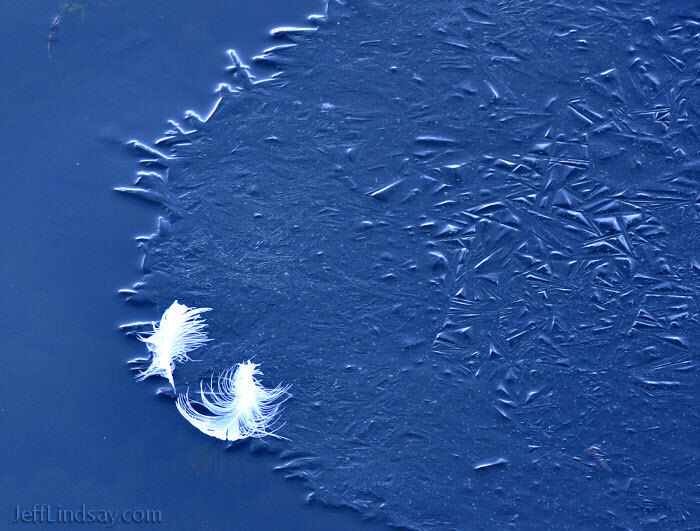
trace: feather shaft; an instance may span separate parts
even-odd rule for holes
[[[255,377],[262,374],[257,365],[249,361],[237,365],[220,374],[215,385],[212,377],[208,384],[200,383],[200,401],[191,401],[188,394],[180,394],[177,401],[177,408],[188,422],[205,434],[222,440],[233,441],[250,437],[258,438],[268,436],[283,438],[275,433],[278,428],[273,428],[279,414],[280,405],[289,398],[288,387],[279,385],[272,389],[265,388]],[[201,413],[196,407],[207,410],[208,414]]]
[[[149,367],[138,374],[135,378],[140,381],[155,374],[167,378],[175,391],[173,372],[177,363],[183,363],[191,360],[188,353],[209,341],[205,329],[207,325],[201,317],[202,313],[212,310],[208,308],[190,308],[176,300],[164,313],[159,323],[153,323],[153,332],[146,336],[139,334],[138,338],[145,343],[151,355],[151,362]]]

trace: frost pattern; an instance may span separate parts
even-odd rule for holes
[[[138,143],[144,168],[130,192],[164,205],[167,215],[154,239],[145,241],[144,280],[128,292],[130,299],[164,302],[176,295],[212,301],[211,335],[224,340],[208,349],[203,363],[183,366],[181,374],[191,382],[256,354],[272,381],[290,382],[296,391],[285,407],[285,441],[277,442],[283,474],[305,479],[312,497],[412,528],[580,527],[696,527],[700,522],[689,471],[697,470],[698,218],[698,9],[684,2],[634,1],[560,3],[555,1],[414,2],[386,3],[352,0],[331,3],[319,31],[281,30],[274,34],[280,45],[256,59],[281,70],[275,80],[254,84],[234,58],[230,91],[222,87],[216,109],[205,123],[190,115],[150,148]]]

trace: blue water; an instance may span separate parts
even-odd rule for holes
[[[0,478],[0,528],[10,528],[17,504],[26,509],[42,503],[76,510],[84,503],[92,509],[156,509],[162,511],[162,529],[269,529],[294,526],[298,528],[367,528],[358,515],[306,504],[303,486],[282,480],[272,457],[211,445],[181,419],[171,402],[154,398],[156,385],[134,383],[125,361],[142,352],[117,329],[121,323],[154,317],[154,308],[127,305],[116,292],[139,276],[139,256],[133,237],[151,231],[161,210],[112,191],[130,180],[137,160],[125,144],[131,138],[150,140],[159,136],[169,119],[181,117],[188,108],[204,113],[211,107],[215,87],[226,75],[227,49],[234,47],[246,58],[271,45],[267,32],[274,26],[303,23],[307,14],[322,8],[315,0],[288,2],[265,1],[215,2],[195,6],[189,2],[91,2],[83,13],[64,14],[56,30],[49,59],[47,45],[52,19],[62,11],[59,1],[0,3],[0,103],[2,168],[0,206],[0,297],[0,350],[3,356],[2,401],[0,408],[0,447],[4,450]]]
[[[417,528],[584,528],[697,527],[698,251],[698,4],[653,2],[577,3],[575,7],[553,2],[405,2],[397,4],[354,0],[330,3],[326,22],[275,34],[280,46],[263,61],[279,75],[256,84],[240,66],[235,68],[208,121],[191,117],[170,128],[151,150],[141,150],[143,172],[134,194],[162,204],[164,220],[156,237],[145,243],[144,276],[128,298],[155,302],[161,312],[174,299],[210,308],[212,344],[198,353],[201,362],[177,369],[179,392],[196,387],[198,380],[251,357],[263,368],[267,385],[290,384],[294,397],[285,404],[283,435],[291,440],[271,444],[286,476],[302,479],[312,498],[396,525]]]

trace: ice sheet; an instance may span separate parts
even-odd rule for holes
[[[189,305],[208,306],[212,344],[198,352],[202,362],[178,368],[176,383],[183,387],[249,358],[262,365],[267,385],[291,384],[293,397],[285,404],[283,433],[291,442],[274,443],[284,475],[304,479],[313,498],[412,528],[590,527],[697,526],[698,252],[698,3],[655,1],[567,2],[378,2],[353,0],[330,3],[326,20],[312,18],[308,29],[282,28],[272,33],[279,44],[255,59],[280,70],[275,79],[254,83],[243,66],[233,64],[231,81],[206,122],[191,114],[151,148],[141,145],[143,171],[132,192],[165,205],[165,219],[153,240],[143,240],[145,278],[127,294],[133,301],[154,301],[163,309],[176,298]]]

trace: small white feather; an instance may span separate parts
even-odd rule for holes
[[[175,386],[172,374],[176,364],[191,360],[187,353],[209,342],[205,329],[207,325],[200,316],[201,313],[212,310],[208,308],[190,308],[175,301],[164,313],[159,323],[153,322],[153,332],[147,336],[137,336],[145,343],[151,354],[151,362],[149,367],[137,375],[137,380],[142,380],[150,376],[157,375],[167,378],[175,391]]]
[[[223,440],[234,441],[249,437],[273,436],[281,439],[272,428],[278,416],[280,404],[289,397],[288,386],[278,386],[273,389],[266,389],[255,377],[261,374],[257,364],[249,361],[235,366],[219,375],[215,386],[212,378],[206,390],[202,382],[200,388],[201,402],[191,401],[188,394],[178,396],[177,407],[181,414],[195,427],[207,435]],[[209,411],[210,415],[204,414],[194,408],[194,404]]]

